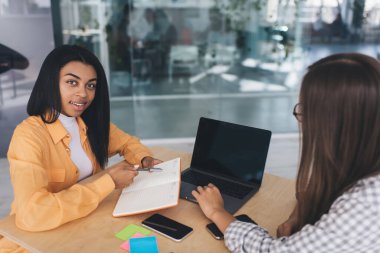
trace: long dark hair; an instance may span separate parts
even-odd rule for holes
[[[298,203],[296,207],[297,220],[292,232],[298,231],[307,224],[313,224],[320,219],[323,214],[327,213],[334,201],[359,180],[380,172],[380,63],[375,59],[365,55],[354,53],[348,54],[337,54],[322,59],[311,65],[302,82],[300,96],[302,118],[301,127],[301,156],[297,180]]]
[[[90,106],[85,110],[81,116],[88,128],[87,134],[91,148],[99,165],[104,168],[108,161],[108,155],[110,115],[108,86],[104,70],[100,62],[96,56],[85,48],[78,46],[64,45],[54,49],[46,58],[43,63],[27,105],[27,111],[29,115],[40,116],[45,123],[52,123],[57,120],[61,111],[61,99],[59,87],[59,78],[60,70],[68,63],[74,61],[79,61],[90,65],[95,69],[97,76],[97,81],[95,97]]]

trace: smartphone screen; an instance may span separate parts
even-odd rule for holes
[[[223,234],[218,228],[215,223],[211,223],[206,225],[207,230],[213,235],[215,239],[220,240],[224,239],[224,235]],[[248,215],[243,214],[241,215],[235,216],[236,219],[240,221],[247,222],[255,224],[257,224],[256,222],[251,219]]]
[[[252,223],[257,225],[258,224],[247,215],[246,214],[242,214],[234,217],[236,218],[236,219],[240,221],[245,222]]]
[[[158,233],[171,239],[176,241],[180,241],[190,234],[193,230],[192,228],[171,219],[166,217],[159,214],[154,214],[142,222],[143,226],[147,227]]]
[[[206,225],[207,230],[212,234],[215,239],[220,240],[224,239],[224,235],[223,234],[218,228],[215,223],[211,223]]]

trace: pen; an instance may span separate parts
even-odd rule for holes
[[[147,224],[152,225],[163,228],[168,229],[172,231],[177,231],[177,229],[167,226],[159,224],[154,222],[148,221],[143,221],[143,225],[144,223]]]
[[[162,169],[160,168],[151,167],[145,168],[141,168],[141,167],[136,170],[137,171],[146,171],[151,172],[158,171],[162,171]]]

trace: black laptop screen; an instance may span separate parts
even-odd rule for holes
[[[193,154],[191,164],[192,168],[207,172],[214,174],[219,174],[232,179],[236,179],[248,183],[261,184],[265,166],[268,151],[271,135],[271,131],[256,128],[239,125],[205,118],[201,118],[199,124]]]

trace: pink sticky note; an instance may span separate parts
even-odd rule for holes
[[[130,244],[129,239],[128,240],[124,242],[124,243],[120,245],[120,248],[124,250],[130,251]],[[145,237],[147,236],[140,233],[137,233],[135,234],[131,237],[130,238],[138,238]]]

